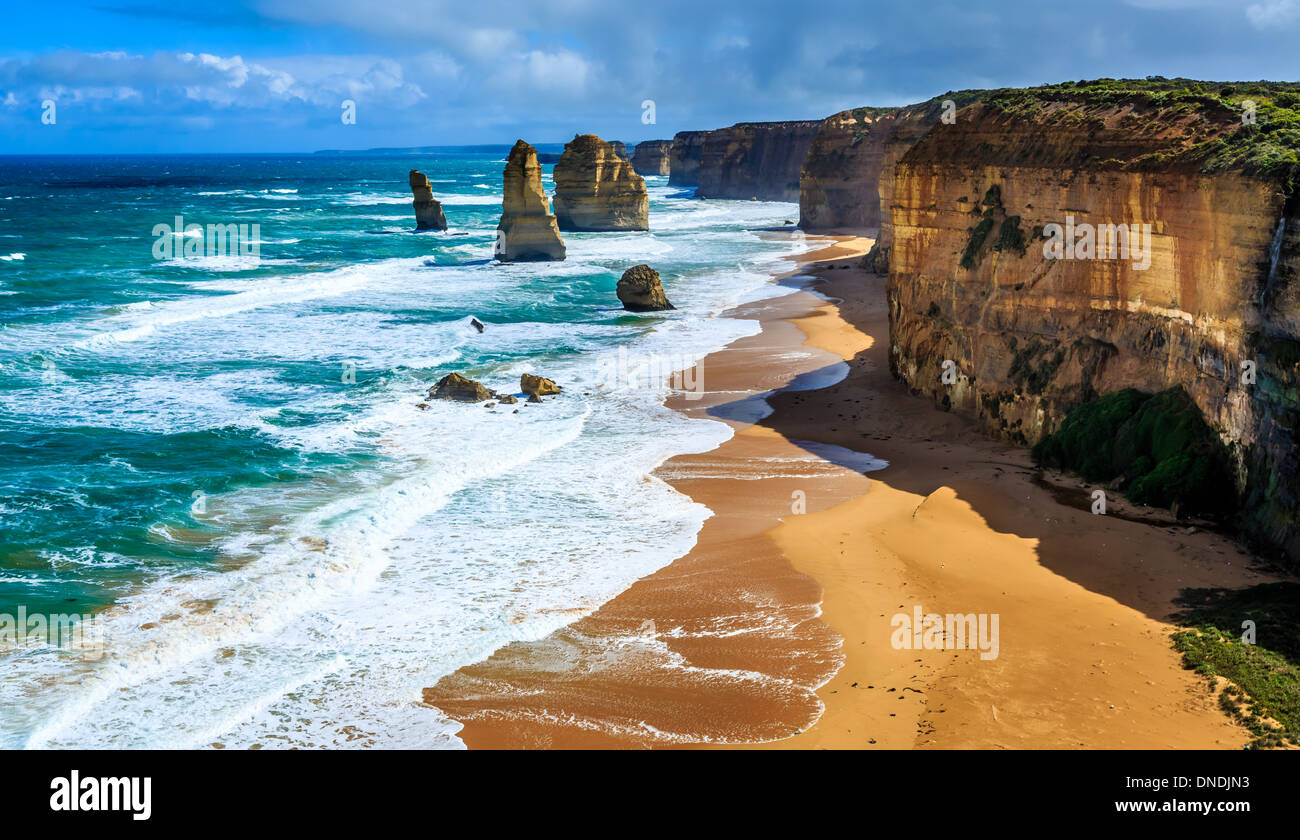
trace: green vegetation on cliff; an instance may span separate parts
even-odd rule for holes
[[[1153,133],[1178,127],[1184,133],[1181,144],[1173,144],[1165,151],[1146,154],[1132,160],[1108,160],[1101,163],[1145,170],[1184,166],[1208,173],[1232,171],[1277,180],[1290,193],[1300,186],[1300,82],[1208,82],[1179,78],[1148,77],[1142,80],[1107,78],[1035,87],[989,91],[981,98],[990,106],[1010,114],[1052,121],[1066,119],[1090,121],[1099,130],[1106,125],[1103,112],[1128,106],[1134,109],[1119,122],[1119,128],[1138,133]],[[1063,103],[1082,106],[1074,109],[1054,108]],[[1247,103],[1253,103],[1253,118]]]
[[[1253,748],[1300,744],[1300,584],[1286,582],[1259,585],[1241,590],[1207,589],[1185,589],[1178,602],[1187,609],[1176,618],[1186,629],[1173,634],[1174,647],[1183,654],[1184,664],[1206,677],[1213,692],[1218,676],[1230,681],[1219,690],[1220,707],[1254,734]],[[1243,637],[1243,623],[1253,622],[1249,643]]]
[[[1179,513],[1220,517],[1231,515],[1237,506],[1228,453],[1220,439],[1205,422],[1197,406],[1180,386],[1152,395],[1126,388],[1073,408],[1056,433],[1040,441],[1033,449],[1033,457],[1043,465],[1074,471],[1090,482],[1108,482],[1118,479],[1120,489],[1134,503],[1171,508],[1177,504]]]

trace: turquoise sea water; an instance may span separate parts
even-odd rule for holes
[[[458,746],[454,724],[415,704],[422,686],[514,639],[539,637],[595,608],[633,582],[688,551],[708,511],[647,475],[671,454],[713,448],[730,434],[723,423],[687,419],[662,407],[666,385],[634,369],[667,370],[758,330],[755,323],[716,317],[736,302],[779,292],[769,279],[798,237],[759,231],[796,218],[793,204],[696,200],[652,176],[650,233],[567,234],[568,261],[504,266],[492,261],[505,146],[409,156],[229,156],[0,158],[0,612],[97,614],[103,624],[104,650],[98,660],[57,646],[0,646],[0,746]],[[438,403],[416,408],[431,383],[454,369],[509,394],[523,372],[539,372],[565,385],[565,394],[540,406],[485,407]],[[155,259],[155,227],[178,217],[191,224],[258,224],[260,253]],[[658,268],[677,312],[632,316],[619,309],[613,288],[622,270],[643,261]],[[452,226],[447,233],[415,233],[406,172],[413,167],[427,174]]]

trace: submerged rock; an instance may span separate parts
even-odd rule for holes
[[[467,378],[457,373],[451,373],[444,377],[430,389],[427,395],[427,399],[445,399],[464,402],[482,402],[492,398],[494,393],[477,381]]]
[[[666,297],[658,272],[646,264],[640,264],[625,271],[617,285],[617,295],[626,310],[636,312],[671,310],[675,308]]]
[[[644,179],[636,173],[626,157],[619,155],[615,146],[592,134],[577,135],[566,147],[554,170],[555,191],[554,208],[560,231],[578,231],[648,230],[648,200]]]
[[[431,186],[427,177],[418,170],[409,170],[409,184],[414,196],[413,204],[417,223],[417,230],[436,230],[445,231],[448,227],[441,203],[434,199]]]
[[[531,399],[531,397],[538,397],[548,395],[556,395],[562,393],[562,388],[553,381],[547,378],[525,373],[521,376],[520,385],[522,391],[530,396],[530,402],[539,401]]]
[[[504,198],[495,251],[496,258],[504,262],[521,261],[552,261],[565,259],[566,250],[541,181],[541,169],[535,148],[519,139],[511,151],[503,173]]]

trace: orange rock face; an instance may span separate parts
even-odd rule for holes
[[[1032,113],[1009,113],[982,102],[963,108],[954,124],[935,124],[900,157],[888,186],[890,363],[903,382],[947,408],[972,416],[989,432],[1029,445],[1054,431],[1070,407],[1127,386],[1151,393],[1182,385],[1234,453],[1252,532],[1298,557],[1295,426],[1300,414],[1300,299],[1287,282],[1300,266],[1300,227],[1277,182],[1232,172],[1202,173],[1193,165],[1163,163],[1189,144],[1238,130],[1237,114],[1201,109],[1172,115],[1135,111],[1131,104],[1102,106],[1056,101]],[[1115,226],[1130,226],[1127,257]]]
[[[541,169],[535,148],[520,139],[511,150],[503,174],[504,195],[502,216],[498,228],[498,238],[495,251],[496,257],[503,262],[518,261],[564,260],[566,252],[557,224],[541,182]]]
[[[858,108],[836,114],[824,120],[803,161],[800,178],[800,229],[812,232],[847,230],[875,233],[880,227],[880,204],[871,200],[880,183],[886,142],[891,135],[894,122],[893,109]]]
[[[636,174],[631,163],[617,152],[611,144],[592,134],[578,135],[567,144],[553,172],[555,184],[555,213],[560,231],[585,231],[648,230],[648,199],[643,178]]]
[[[409,185],[413,193],[413,205],[417,222],[417,230],[447,230],[447,222],[440,202],[434,199],[431,185],[427,177],[417,170],[410,170],[408,175]]]

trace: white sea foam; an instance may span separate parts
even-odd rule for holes
[[[96,664],[53,655],[0,661],[16,693],[0,710],[0,743],[11,746],[458,746],[455,723],[419,703],[421,688],[513,640],[543,638],[689,550],[709,511],[648,474],[674,453],[709,451],[732,433],[723,422],[690,419],[663,407],[663,383],[625,391],[602,380],[599,357],[620,345],[632,353],[691,360],[758,330],[756,322],[714,317],[746,299],[789,291],[766,283],[783,251],[756,256],[737,224],[769,225],[789,207],[740,202],[709,204],[667,198],[673,191],[653,187],[652,233],[570,236],[568,262],[554,264],[489,265],[490,237],[444,248],[467,265],[428,266],[423,259],[388,259],[325,271],[253,278],[213,278],[193,285],[204,294],[132,302],[87,321],[4,331],[5,349],[113,362],[122,372],[80,382],[71,376],[18,393],[28,410],[58,417],[60,422],[168,433],[230,427],[253,429],[283,446],[318,453],[366,453],[369,459],[353,470],[209,494],[199,525],[219,535],[224,560],[209,567],[161,572],[106,613],[109,654]],[[486,313],[548,311],[581,284],[608,283],[632,260],[672,262],[664,281],[678,311],[627,322],[493,321]],[[538,372],[562,382],[566,394],[542,404],[485,407],[435,401],[416,407],[429,383],[450,369],[461,369],[504,393],[516,390],[521,372]],[[56,561],[71,574],[118,561],[112,555],[66,553]],[[193,539],[181,522],[155,522],[148,530],[160,544]],[[809,447],[809,458],[849,463],[857,454]],[[146,377],[133,377],[131,366],[153,364],[166,369]],[[490,321],[481,335],[468,324],[471,313]],[[758,676],[738,671],[718,678],[754,681]],[[315,418],[310,422],[287,422],[284,411]],[[742,633],[744,626],[719,626],[708,632]],[[351,363],[356,382],[339,381]],[[348,197],[365,204],[377,193]]]

